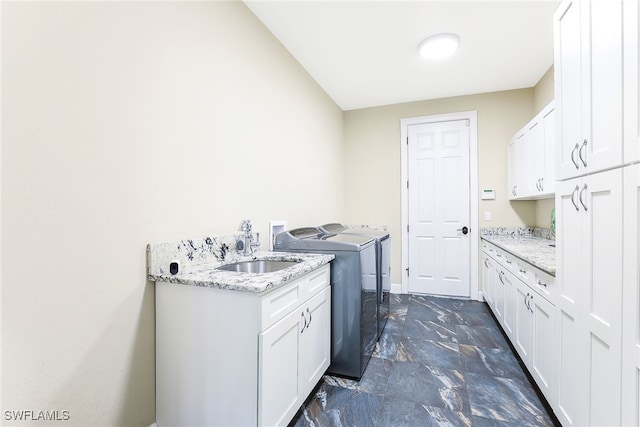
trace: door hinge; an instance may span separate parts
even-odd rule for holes
[[[409,276],[409,269],[407,266],[406,271],[408,278]]]
[[[409,233],[409,225],[407,225],[407,233]]]
[[[409,181],[407,180],[406,184],[406,188],[409,189]]]
[[[406,138],[406,144],[408,145],[409,144],[408,135]]]

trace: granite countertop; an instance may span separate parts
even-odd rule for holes
[[[178,274],[172,275],[166,272],[148,273],[149,280],[157,282],[166,282],[179,284],[230,290],[258,293],[276,288],[313,270],[332,261],[336,257],[331,254],[317,254],[274,252],[257,252],[253,256],[241,257],[235,257],[227,261],[206,263],[182,268]],[[223,265],[238,262],[252,260],[299,261],[296,265],[275,272],[263,273],[249,273],[218,270],[217,268]]]
[[[493,244],[515,256],[529,263],[543,271],[555,277],[556,265],[556,255],[555,240],[552,240],[532,235],[481,235],[483,239]]]

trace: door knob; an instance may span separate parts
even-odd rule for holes
[[[465,226],[464,225],[461,229],[457,229],[457,231],[461,231],[464,235],[468,234],[469,230],[469,228]]]

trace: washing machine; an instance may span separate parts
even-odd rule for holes
[[[312,253],[330,253],[335,255],[335,259],[331,262],[331,284],[332,288],[331,325],[332,336],[331,363],[327,372],[334,375],[360,379],[373,352],[378,337],[377,330],[378,325],[377,314],[377,285],[375,276],[368,275],[363,267],[375,259],[375,238],[362,235],[325,233],[315,227],[305,227],[281,232],[275,236],[274,251]]]
[[[377,330],[378,338],[380,337],[388,319],[390,308],[390,291],[391,287],[390,264],[390,235],[388,231],[364,227],[358,227],[348,226],[338,223],[329,223],[316,227],[326,234],[350,234],[361,235],[375,238],[376,246],[375,264],[372,267],[369,263],[365,268],[366,274],[375,274],[377,293]]]

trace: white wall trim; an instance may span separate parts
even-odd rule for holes
[[[470,299],[480,299],[478,290],[479,258],[479,195],[477,126],[477,111],[468,111],[463,112],[406,118],[400,120],[401,130],[401,223],[402,236],[401,287],[401,293],[408,293],[408,279],[406,272],[408,265],[408,237],[406,232],[408,224],[408,191],[406,183],[408,179],[408,150],[407,146],[408,126],[412,125],[446,121],[469,119],[470,157],[470,230],[471,245],[470,256]]]

